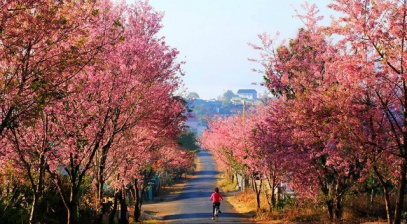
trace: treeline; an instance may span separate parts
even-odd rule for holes
[[[208,130],[204,132],[201,140],[204,147],[212,151],[221,168],[232,174],[237,173],[252,180],[257,180],[254,190],[258,194],[267,188],[270,210],[276,209],[277,190],[283,183],[293,189],[296,202],[309,201],[316,205],[323,204],[331,221],[340,222],[344,221],[343,212],[347,200],[369,200],[371,204],[364,211],[369,214],[369,208],[376,207],[372,198],[377,196],[381,197],[384,206],[380,208],[389,223],[401,223],[405,218],[405,197],[407,162],[407,90],[405,73],[407,52],[405,47],[407,26],[406,1],[397,1],[333,0],[329,7],[338,12],[329,26],[318,25],[321,19],[315,6],[306,4],[307,14],[298,16],[305,24],[296,37],[280,44],[266,34],[260,35],[262,46],[252,46],[257,50],[261,51],[264,77],[269,90],[276,97],[264,106],[235,116],[210,122]]]
[[[80,1],[23,0],[21,1],[1,1],[0,24],[0,120],[1,147],[0,152],[0,223],[102,223],[105,213],[109,212],[109,223],[115,223],[117,207],[120,203],[120,223],[126,223],[127,197],[134,201],[134,220],[139,220],[142,202],[142,194],[154,173],[159,170],[175,170],[182,172],[192,167],[193,157],[191,153],[180,148],[178,141],[185,120],[186,102],[175,94],[180,84],[180,63],[176,62],[177,50],[166,45],[164,38],[157,35],[161,27],[162,14],[155,11],[144,1],[136,1],[134,5],[114,4],[109,1]],[[107,206],[106,199],[113,198],[113,206]]]

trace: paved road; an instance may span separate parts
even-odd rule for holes
[[[192,179],[186,186],[181,194],[175,199],[177,203],[173,204],[176,206],[174,214],[164,216],[165,223],[211,223],[215,221],[211,220],[212,214],[212,204],[209,198],[216,184],[216,176],[218,173],[215,167],[211,154],[206,151],[201,151],[198,155],[200,159],[200,165],[201,169],[196,173],[196,178]],[[237,213],[233,209],[230,204],[222,200],[221,207],[222,214],[221,212],[218,223],[255,223]]]

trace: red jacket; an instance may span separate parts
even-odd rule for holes
[[[210,198],[210,200],[214,203],[220,203],[221,200],[223,200],[223,198],[220,193],[213,192]]]

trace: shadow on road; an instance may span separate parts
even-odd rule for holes
[[[208,181],[212,181],[217,179],[214,177],[198,177],[196,178],[195,178],[190,182],[195,181],[201,181],[203,182]]]
[[[217,174],[221,173],[215,170],[204,170],[202,171],[195,171],[194,175],[198,176],[199,175],[209,175],[213,176],[214,179]]]
[[[210,219],[212,216],[212,214],[210,210],[209,212],[205,213],[194,213],[193,215],[191,214],[179,214],[169,215],[164,217],[164,220],[172,220],[179,219],[198,218],[206,218]],[[234,218],[244,218],[244,216],[238,213],[222,213],[219,217],[219,219]]]

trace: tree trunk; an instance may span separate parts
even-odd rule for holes
[[[276,183],[275,178],[270,178],[268,175],[267,177],[267,181],[269,188],[270,192],[270,196],[267,197],[270,212],[272,212],[274,207],[276,207],[276,198],[275,193]]]
[[[36,213],[38,201],[38,193],[36,192],[34,192],[33,196],[33,200],[31,209],[30,213],[29,222],[31,224],[36,224]]]
[[[67,224],[76,224],[77,219],[76,214],[76,204],[77,200],[76,200],[78,192],[75,186],[71,186],[70,191],[70,196],[68,199],[66,196],[61,183],[60,179],[57,178],[56,181],[57,179],[56,187],[57,185],[58,192],[67,211]]]
[[[388,187],[384,187],[383,189],[384,197],[384,201],[386,205],[386,210],[387,222],[388,224],[392,224],[393,222],[393,220],[391,216],[391,212],[390,201],[389,189],[386,188]]]
[[[42,194],[42,186],[43,182],[42,180],[43,176],[40,168],[40,175],[37,184],[33,186],[33,200],[31,204],[32,208],[31,206],[29,221],[30,224],[36,224],[37,220],[36,218],[38,209],[37,209],[40,198]]]
[[[72,224],[75,222],[72,222],[71,218],[72,220],[72,214],[70,213],[72,213],[71,209],[67,208],[67,224]]]
[[[101,148],[101,154],[99,158],[96,155],[96,159],[99,163],[97,167],[98,168],[97,172],[97,185],[96,183],[97,191],[97,197],[99,205],[96,210],[97,214],[97,219],[95,223],[98,224],[102,224],[103,214],[104,213],[103,208],[103,201],[105,178],[106,161],[107,161],[109,150],[112,144],[114,138],[114,134],[109,136],[107,141]],[[99,152],[99,150],[96,151]]]
[[[342,198],[341,196],[336,196],[334,203],[334,221],[337,223],[342,222],[342,219],[343,209],[341,204]]]
[[[98,181],[97,186],[97,198],[96,205],[97,203],[96,211],[96,215],[95,224],[102,224],[103,218],[103,190],[103,181]],[[100,187],[101,185],[102,187]]]
[[[384,194],[385,203],[386,209],[387,222],[388,224],[392,224],[393,222],[391,215],[391,210],[389,191],[387,187],[388,186],[383,186]]]
[[[256,197],[257,207],[257,211],[260,211],[261,210],[261,206],[260,202],[261,204],[260,199],[260,191],[258,192],[256,192]]]
[[[274,188],[272,188],[271,190],[270,188],[271,194],[271,200],[270,198],[271,202],[270,200],[271,205],[270,207],[270,211],[271,213],[276,206],[276,199],[274,191]]]
[[[32,172],[31,167],[32,166],[27,166],[27,170],[33,191],[33,200],[31,205],[32,205],[30,212],[29,223],[32,224],[36,224],[37,220],[38,205],[43,195],[43,191],[45,168],[46,164],[45,153],[46,153],[48,148],[46,147],[40,155],[39,162],[40,160],[39,166],[37,171],[33,170]],[[35,181],[31,172],[38,173],[38,178],[35,185]]]
[[[251,179],[252,179],[252,182],[253,188],[256,194],[257,211],[258,213],[261,209],[261,205],[260,196],[262,184],[262,179],[259,180],[259,184],[257,184],[256,179],[257,178],[253,176]]]
[[[345,181],[342,181],[338,180],[335,185],[335,187],[336,188],[332,189],[333,209],[334,219],[335,223],[339,223],[342,222],[342,216],[343,212],[342,203],[342,195],[346,192],[347,186],[345,183]]]
[[[403,208],[404,199],[406,182],[406,172],[407,166],[406,161],[404,158],[401,165],[400,174],[400,178],[397,195],[397,199],[395,207],[395,211],[394,222],[395,224],[399,224],[401,223]]]
[[[246,187],[249,186],[249,178],[247,176],[243,175],[244,181],[243,187],[244,191],[246,191]]]
[[[332,222],[334,219],[334,210],[333,201],[331,200],[326,200],[326,204],[327,206],[330,219]]]
[[[376,175],[377,176],[382,187],[384,192],[384,196],[386,209],[387,222],[388,224],[392,224],[393,222],[391,214],[391,210],[390,199],[388,187],[387,188],[386,183],[384,180],[382,176],[379,172],[376,166],[374,166],[373,169]]]
[[[96,159],[99,159],[99,163],[100,163],[98,167],[97,182],[97,201],[98,205],[96,209],[97,219],[96,217],[95,223],[98,224],[102,224],[103,217],[104,213],[103,208],[103,199],[104,187],[103,189],[104,183],[104,169],[107,155],[105,155],[105,152],[102,148],[101,157]]]
[[[127,217],[127,212],[126,195],[126,191],[125,186],[122,186],[121,195],[119,202],[120,202],[120,215],[119,224],[127,224],[129,223]]]
[[[135,198],[134,213],[134,221],[136,222],[140,221],[141,211],[141,206],[140,206],[142,203],[142,197],[141,199],[138,185],[138,181],[139,180],[135,179],[134,184],[134,194]]]
[[[79,191],[78,187],[75,187],[71,190],[70,199],[68,212],[70,217],[68,220],[70,220],[70,224],[76,224],[78,223],[77,208],[77,202]]]
[[[236,172],[232,175],[234,175],[234,179],[236,180],[236,183],[240,188],[240,184],[238,180],[238,174]],[[242,190],[241,188],[240,190]]]
[[[76,203],[74,203],[70,202],[67,208],[68,217],[67,220],[67,224],[76,224],[78,223],[77,216],[77,207]]]
[[[373,186],[372,188],[370,198],[369,213],[370,216],[373,216],[373,211],[374,197],[375,195],[374,188]],[[373,185],[374,187],[374,182],[375,183],[373,178]]]
[[[115,224],[114,220],[117,210],[118,199],[120,196],[121,192],[119,191],[114,194],[114,201],[112,210],[110,211],[109,218],[109,224]]]

